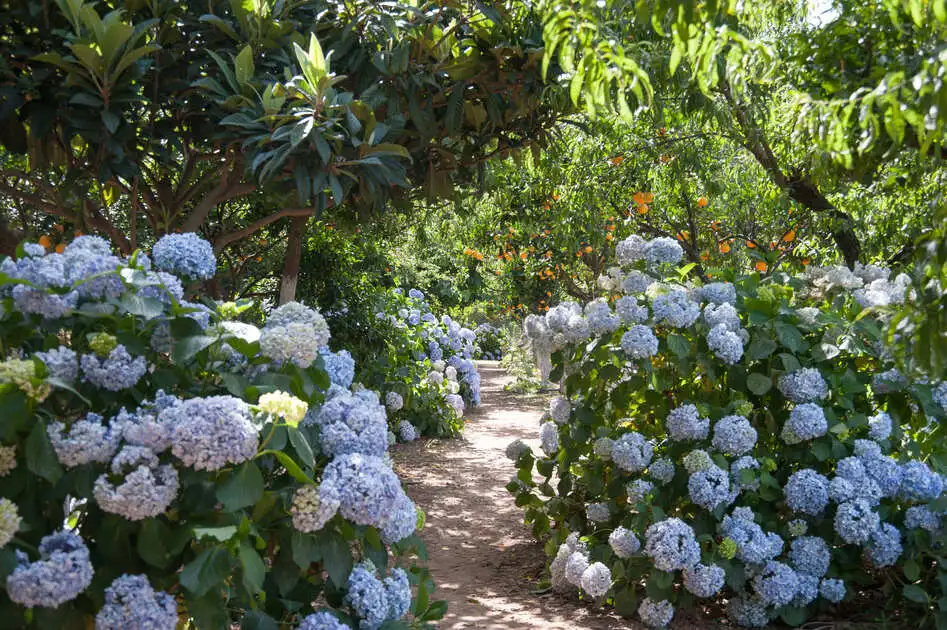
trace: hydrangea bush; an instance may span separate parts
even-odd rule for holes
[[[0,262],[0,522],[0,612],[8,628],[177,628],[327,628],[368,630],[419,627],[443,614],[443,603],[430,603],[432,581],[412,560],[424,550],[414,532],[423,518],[389,465],[387,409],[374,391],[351,389],[355,367],[347,353],[328,350],[330,331],[319,312],[292,302],[272,311],[262,328],[229,319],[243,307],[186,301],[184,286],[213,276],[216,265],[211,245],[193,233],[160,238],[150,255],[139,251],[126,259],[113,255],[108,242],[93,236],[79,237],[58,254],[31,243],[20,246],[17,257]]]
[[[504,354],[503,350],[507,342],[506,336],[504,328],[498,327],[488,323],[482,323],[476,327],[475,331],[476,335],[476,347],[475,358],[488,360],[499,361],[503,358]]]
[[[732,622],[761,628],[777,618],[795,625],[824,609],[878,590],[902,615],[909,611],[945,628],[943,551],[945,511],[943,468],[946,408],[943,383],[905,377],[895,369],[882,339],[887,306],[909,299],[906,280],[875,267],[812,269],[801,277],[755,275],[696,286],[683,281],[690,269],[676,267],[683,253],[673,239],[631,237],[616,246],[619,263],[600,283],[607,294],[584,306],[566,303],[526,322],[526,331],[555,347],[553,378],[562,381],[562,396],[553,400],[540,428],[540,453],[517,441],[507,451],[520,470],[508,487],[538,537],[547,537],[552,586],[611,603],[624,615],[636,615],[653,628],[669,624],[676,609],[695,608],[701,599],[725,603]]]
[[[359,378],[367,385],[385,392],[391,430],[394,437],[407,442],[420,435],[444,437],[460,435],[465,409],[480,405],[480,377],[473,359],[476,350],[477,336],[473,330],[462,326],[446,315],[439,318],[432,312],[422,292],[413,288],[406,293],[396,288],[385,293],[376,315],[377,323],[385,328],[385,352],[378,355],[374,363],[367,366]]]

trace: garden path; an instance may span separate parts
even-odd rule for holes
[[[426,512],[427,521],[422,533],[429,555],[428,565],[438,589],[434,597],[448,601],[448,614],[439,624],[442,629],[526,630],[538,628],[556,630],[603,630],[641,627],[600,610],[591,610],[587,604],[549,592],[537,594],[545,563],[542,545],[534,541],[528,528],[523,524],[522,513],[504,487],[515,474],[514,464],[505,457],[505,446],[519,437],[538,450],[538,425],[547,399],[519,395],[503,390],[510,379],[497,362],[478,362],[482,381],[482,406],[469,413],[463,439],[423,439],[391,449],[397,469],[411,498]]]

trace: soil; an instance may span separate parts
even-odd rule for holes
[[[460,629],[521,630],[537,628],[558,630],[642,628],[640,624],[621,619],[606,609],[591,609],[590,604],[542,589],[545,560],[542,544],[534,540],[505,485],[515,476],[515,468],[504,452],[507,445],[518,437],[538,450],[538,426],[548,398],[514,394],[503,390],[510,379],[496,362],[478,362],[482,381],[482,406],[468,413],[463,439],[423,439],[391,449],[408,494],[426,513],[426,524],[421,535],[429,555],[428,566],[438,589],[434,597],[448,601],[448,612],[438,627],[451,630]]]

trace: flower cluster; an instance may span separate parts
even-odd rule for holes
[[[123,575],[114,581],[105,591],[105,603],[96,616],[96,628],[103,630],[173,630],[177,625],[178,620],[177,605],[173,597],[164,592],[155,592],[145,575]]]
[[[61,604],[73,600],[91,584],[93,576],[93,571],[88,548],[78,535],[69,531],[63,531],[43,537],[39,547],[40,559],[30,562],[28,556],[21,551],[17,551],[18,565],[7,578],[6,584],[8,597],[16,603],[28,607],[56,608]]]
[[[194,233],[167,234],[157,241],[152,250],[152,257],[155,265],[158,269],[195,280],[203,280],[211,278],[216,274],[217,263],[212,247],[209,242]]]

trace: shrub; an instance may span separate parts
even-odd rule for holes
[[[477,340],[475,332],[462,326],[446,315],[439,318],[433,314],[423,294],[414,288],[406,294],[399,288],[385,293],[376,313],[377,325],[382,328],[385,352],[377,355],[376,360],[362,371],[360,378],[364,383],[394,396],[387,399],[392,432],[398,438],[409,440],[418,435],[446,437],[459,435],[463,425],[462,417],[466,408],[480,405],[480,378],[473,360]]]
[[[397,569],[422,549],[414,532],[421,517],[388,464],[386,412],[373,391],[349,392],[352,371],[327,350],[330,332],[319,312],[292,302],[273,311],[262,328],[226,319],[240,308],[185,301],[185,283],[213,276],[215,260],[209,243],[191,234],[164,237],[155,245],[153,258],[139,250],[128,259],[116,257],[104,239],[85,236],[52,255],[36,244],[21,245],[16,258],[0,261],[0,496],[0,606],[6,627],[69,628],[172,628],[189,620],[199,628],[337,627],[348,628],[406,627],[409,605],[418,625],[440,616],[443,604],[428,604],[432,583],[422,568]],[[384,610],[366,606],[360,593],[371,587]],[[346,412],[356,403],[368,411],[349,424]],[[419,591],[413,605],[409,578]]]
[[[482,323],[475,330],[477,342],[477,347],[474,358],[498,361],[503,358],[503,349],[506,342],[506,335],[503,328],[499,328],[487,323]]]
[[[823,608],[878,587],[894,595],[892,606],[942,618],[927,605],[945,594],[936,586],[947,579],[938,559],[944,543],[943,449],[945,405],[935,402],[939,388],[923,380],[911,382],[895,370],[881,341],[886,305],[904,301],[907,282],[875,267],[812,269],[803,277],[746,277],[696,286],[683,283],[689,268],[673,270],[681,255],[673,240],[632,237],[616,248],[625,269],[612,269],[613,284],[628,291],[586,305],[562,304],[528,327],[559,347],[553,378],[563,378],[563,398],[554,401],[540,432],[544,453],[510,448],[520,473],[508,486],[537,536],[547,536],[553,586],[599,597],[603,571],[596,569],[594,593],[589,590],[583,566],[602,563],[610,570],[608,598],[623,615],[638,613],[644,622],[657,627],[669,622],[675,608],[695,608],[697,599],[729,600],[728,613],[735,623],[761,627],[775,617],[796,625]]]

